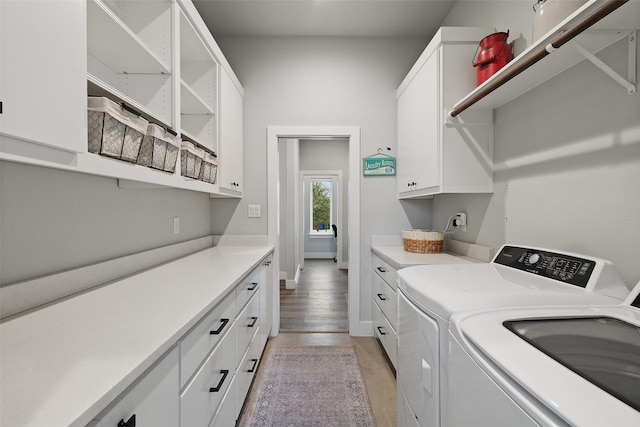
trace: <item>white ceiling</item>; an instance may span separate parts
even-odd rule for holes
[[[378,37],[402,37],[409,36],[430,37],[434,34],[453,5],[456,0],[193,0],[194,4],[215,37],[226,36],[355,36]]]

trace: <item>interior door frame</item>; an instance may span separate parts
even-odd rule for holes
[[[368,322],[361,322],[360,309],[360,163],[360,127],[356,126],[267,126],[267,184],[268,244],[274,247],[273,267],[272,271],[273,295],[273,318],[271,336],[278,336],[280,327],[279,251],[279,202],[278,198],[279,180],[279,166],[278,143],[279,138],[292,139],[312,139],[320,137],[333,138],[348,138],[349,152],[348,195],[349,200],[348,225],[349,232],[348,239],[348,261],[349,265],[348,286],[348,308],[349,330],[350,335],[359,336],[367,335]]]

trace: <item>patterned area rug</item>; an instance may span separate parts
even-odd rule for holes
[[[319,346],[317,347],[273,348],[258,373],[246,409],[243,426],[258,427],[345,427],[350,426],[373,427],[375,424],[357,357],[353,348],[343,347]]]

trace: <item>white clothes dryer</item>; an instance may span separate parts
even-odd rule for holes
[[[450,329],[451,337],[450,426],[455,427],[541,427],[597,427],[608,426],[625,427],[640,426],[640,282],[622,305],[594,307],[554,307],[496,310],[453,316]]]
[[[449,323],[451,315],[489,309],[534,306],[599,305],[617,305],[630,293],[614,266],[606,260],[582,255],[537,248],[504,245],[490,263],[416,266],[398,271],[398,361],[397,366],[398,426],[441,427],[449,426],[448,393],[449,365]]]

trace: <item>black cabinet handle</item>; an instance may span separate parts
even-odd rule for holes
[[[385,267],[379,267],[381,266],[377,267],[377,269],[379,272],[384,273],[387,271]]]
[[[378,293],[377,295],[380,300],[385,301],[387,300],[386,296],[384,294]]]
[[[253,373],[255,371],[258,361],[258,359],[251,359],[252,363],[253,361],[253,365],[247,372],[249,373]]]
[[[380,334],[381,335],[385,335],[387,334],[383,327],[379,326],[377,328]]]
[[[210,335],[219,335],[227,324],[229,323],[230,319],[226,319],[225,318],[221,319],[221,324],[217,330],[214,330],[210,331]]]
[[[136,416],[134,413],[129,419],[129,420],[125,422],[124,419],[121,419],[118,423],[117,427],[135,427],[136,425]]]
[[[252,282],[247,289],[248,290],[253,291],[251,290],[255,290],[258,286],[258,282]]]
[[[248,324],[247,327],[251,328],[255,326],[257,322],[258,318],[259,317],[251,317],[252,321],[252,323]]]
[[[229,370],[222,370],[219,372],[223,375],[220,381],[215,387],[211,387],[210,390],[210,392],[219,392],[225,380],[229,373]]]

